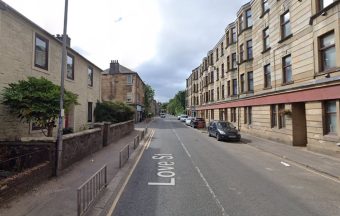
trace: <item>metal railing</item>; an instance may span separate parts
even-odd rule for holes
[[[107,166],[106,164],[92,176],[77,189],[77,215],[79,216],[84,215],[93,203],[96,198],[100,193],[102,191],[107,187]]]
[[[129,144],[127,145],[120,151],[119,156],[119,168],[122,168],[124,165],[128,160],[130,156],[130,146]]]

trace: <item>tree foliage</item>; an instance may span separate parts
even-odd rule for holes
[[[124,103],[118,102],[106,102],[100,103],[98,102],[94,111],[94,114],[96,122],[108,122],[115,123],[127,121],[132,119],[134,114],[134,111],[132,107]]]
[[[145,112],[148,114],[150,112],[151,108],[151,104],[154,99],[155,92],[150,85],[146,84],[144,90],[144,100]]]
[[[3,94],[3,104],[9,107],[10,112],[18,117],[20,121],[29,123],[31,122],[42,128],[47,128],[48,132],[47,136],[52,136],[53,128],[55,125],[55,121],[58,117],[60,109],[60,86],[54,84],[50,81],[44,78],[28,77],[28,80],[21,80],[16,83],[12,83],[7,87],[5,87]],[[71,92],[65,90],[64,101],[64,109],[67,111],[72,104],[78,104],[77,99],[77,95]]]
[[[178,115],[184,113],[185,111],[185,91],[179,91],[175,96],[174,98],[170,99],[170,100],[167,105],[167,109],[168,113],[170,113],[174,115]]]

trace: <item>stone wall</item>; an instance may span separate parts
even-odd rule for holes
[[[103,139],[102,132],[100,128],[97,128],[84,131],[66,135],[63,136],[63,143],[62,156],[61,161],[62,159],[62,165],[61,169],[64,169],[76,162],[95,152],[99,150],[103,147]]]
[[[132,120],[130,121],[124,122],[110,125],[108,129],[107,139],[107,143],[110,144],[115,142],[133,130],[134,130],[134,124]]]

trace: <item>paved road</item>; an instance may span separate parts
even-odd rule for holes
[[[167,117],[166,119],[157,119],[149,126],[156,129],[150,145],[145,151],[116,206],[113,215],[118,216],[130,216],[143,215],[148,216],[159,215],[163,216],[172,215],[197,215],[264,216],[340,216],[340,184],[311,171],[292,165],[282,164],[282,159],[260,151],[248,145],[240,143],[219,142],[196,129],[189,128],[175,119]]]

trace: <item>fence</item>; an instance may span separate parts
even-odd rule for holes
[[[134,139],[134,150],[137,148],[140,142],[140,137],[137,135]]]
[[[77,189],[77,215],[79,216],[84,215],[89,208],[95,200],[95,199],[104,188],[106,188],[107,184],[107,165],[105,165],[91,177]]]
[[[127,145],[120,151],[119,156],[119,168],[122,168],[124,165],[128,160],[130,156],[130,146],[129,144]]]
[[[16,149],[12,148],[9,153],[8,157],[0,162],[0,180],[4,178],[7,178],[18,173],[23,171],[34,167],[43,163],[47,161],[50,161],[50,151],[47,149],[39,149],[34,151],[21,153],[20,152],[18,156],[18,153]]]

